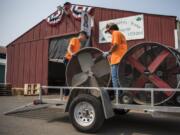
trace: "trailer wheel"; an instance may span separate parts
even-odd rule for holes
[[[87,132],[92,133],[97,131],[101,127],[103,123],[105,118],[104,115],[103,109],[100,100],[93,96],[86,94],[81,94],[73,100],[70,106],[69,111],[70,118],[73,125],[76,129],[82,132]]]

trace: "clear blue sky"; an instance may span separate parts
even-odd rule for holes
[[[50,14],[55,11],[57,6],[60,5],[64,5],[62,4],[66,2],[66,0],[0,0],[0,46],[5,46],[19,36],[25,32]],[[151,13],[178,16],[180,19],[180,0],[69,0],[69,2],[76,4],[80,4],[96,6],[110,8],[127,10],[134,11]]]

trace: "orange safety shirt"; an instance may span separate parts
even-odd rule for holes
[[[113,31],[112,34],[112,47],[115,45],[117,45],[117,47],[115,51],[113,52],[112,52],[110,60],[110,63],[111,65],[119,63],[123,56],[127,51],[128,47],[127,49],[127,44],[126,39],[124,35],[124,34],[119,31]]]
[[[72,53],[75,53],[79,51],[81,46],[81,44],[79,38],[78,38],[74,37],[76,38],[72,38],[70,41],[69,45],[71,49]],[[66,56],[65,54],[66,59],[70,60],[72,57],[71,53],[67,50]]]

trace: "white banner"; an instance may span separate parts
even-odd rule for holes
[[[118,25],[119,28],[122,33],[126,36],[126,40],[133,40],[140,39],[144,39],[144,16],[142,15],[138,15],[134,16],[122,18],[114,19],[113,20],[103,21],[99,22],[99,43],[104,43],[111,42],[111,35],[107,33],[105,33],[106,27],[107,24],[112,22]]]

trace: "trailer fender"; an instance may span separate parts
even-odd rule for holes
[[[111,102],[108,94],[106,90],[102,89],[101,90],[99,89],[100,90],[96,89],[98,90],[93,89],[93,91],[97,91],[95,92],[100,94],[97,95],[100,95],[95,97],[102,99],[101,100],[104,113],[106,119],[108,119],[114,116],[114,111],[113,111]],[[69,111],[69,107],[71,103],[76,96],[80,94],[89,94],[94,96],[96,95],[93,95],[91,91],[84,89],[73,89],[70,94],[69,99],[65,108],[65,112],[68,112]]]

